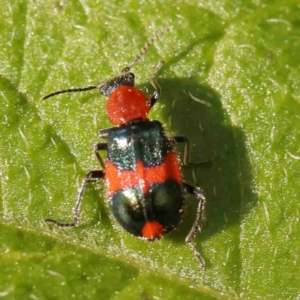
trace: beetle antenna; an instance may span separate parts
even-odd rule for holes
[[[82,92],[98,88],[100,86],[98,85],[91,85],[93,86],[89,86],[81,88],[71,88],[58,91],[51,93],[43,97],[42,100],[44,100],[57,95],[65,93],[76,92]]]
[[[169,27],[167,27],[157,32],[157,34],[147,41],[135,58],[123,69],[121,73],[126,73],[130,71],[131,67],[141,59],[152,44],[164,34],[167,32],[168,32],[172,29]]]

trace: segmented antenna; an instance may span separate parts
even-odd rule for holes
[[[81,88],[71,88],[58,91],[51,93],[43,97],[42,100],[44,100],[57,95],[65,93],[76,92],[83,92],[89,90],[95,89],[98,88],[98,84],[97,86],[95,85],[90,86]]]
[[[154,42],[162,36],[162,35],[171,30],[171,29],[172,28],[168,27],[159,31],[155,36],[148,40],[140,51],[134,59],[123,69],[121,73],[124,74],[124,73],[128,73],[133,65],[141,59],[145,53]],[[94,89],[101,89],[101,87],[106,83],[101,83],[97,85],[93,85],[81,88],[71,88],[58,91],[49,94],[43,97],[42,100],[44,100],[57,95],[65,93],[76,92],[82,92]],[[157,67],[154,73],[154,77],[156,73],[159,69],[160,69],[163,63],[164,62],[160,62]]]
[[[122,73],[124,73],[129,72],[132,66],[142,58],[145,53],[154,42],[167,32],[168,32],[171,30],[170,26],[159,31],[155,36],[148,40],[140,51],[134,59],[123,69]]]

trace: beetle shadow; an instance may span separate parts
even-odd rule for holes
[[[212,168],[205,168],[196,166],[182,166],[184,181],[202,188],[207,201],[202,232],[194,240],[197,249],[201,252],[201,242],[218,233],[232,226],[236,227],[233,238],[239,244],[240,224],[243,218],[257,201],[256,196],[251,191],[251,169],[246,149],[246,137],[241,129],[231,124],[230,119],[222,105],[220,95],[210,87],[199,84],[199,79],[191,77],[192,78],[158,79],[159,83],[163,88],[162,97],[159,101],[162,107],[160,109],[165,127],[168,136],[177,135],[186,135],[190,142],[190,162],[196,162],[207,160],[212,160]],[[190,230],[195,217],[198,201],[194,201],[192,197],[187,197],[185,212],[178,230],[166,236],[175,242],[182,243]],[[179,145],[175,146],[182,161],[184,147]],[[204,257],[208,266],[210,262]]]

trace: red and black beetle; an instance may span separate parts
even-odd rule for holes
[[[97,133],[106,142],[96,143],[94,150],[97,159],[102,169],[90,171],[84,178],[74,209],[74,223],[61,223],[51,219],[44,220],[60,226],[67,227],[79,225],[79,210],[85,188],[87,183],[99,179],[104,179],[106,183],[107,196],[114,216],[124,229],[135,236],[150,240],[158,239],[178,226],[184,209],[185,193],[193,194],[199,201],[195,219],[186,241],[198,259],[202,268],[206,265],[191,241],[200,228],[200,223],[205,204],[205,198],[201,189],[190,185],[183,181],[178,159],[173,149],[173,143],[185,143],[184,164],[189,164],[189,142],[185,136],[175,136],[170,138],[166,136],[162,125],[159,121],[147,119],[147,114],[160,96],[160,88],[155,77],[164,62],[160,60],[151,77],[151,83],[155,89],[153,94],[150,98],[141,90],[134,86],[134,74],[130,71],[132,66],[141,58],[152,43],[158,38],[159,34],[145,44],[145,45],[134,60],[126,67],[122,71],[120,75],[106,82],[82,88],[73,88],[54,92],[44,97],[44,99],[63,93],[85,91],[98,88],[102,94],[108,98],[107,105],[107,114],[109,119],[116,127],[101,130]],[[107,157],[105,163],[98,152],[103,150],[107,151]],[[210,161],[196,163],[203,166],[210,166]]]

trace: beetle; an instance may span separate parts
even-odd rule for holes
[[[64,93],[75,92],[81,92],[97,88],[107,99],[107,113],[109,120],[116,126],[98,131],[98,136],[106,141],[95,144],[94,153],[102,169],[89,171],[84,178],[74,208],[74,221],[70,223],[61,223],[52,219],[45,219],[46,222],[55,224],[62,227],[78,226],[80,222],[80,207],[86,186],[90,182],[101,179],[105,180],[107,195],[112,213],[116,219],[125,230],[135,236],[151,241],[156,240],[176,228],[181,220],[185,202],[185,193],[194,195],[199,202],[193,224],[185,240],[199,261],[201,267],[205,267],[205,263],[200,254],[196,249],[192,242],[198,230],[201,231],[201,221],[206,202],[202,189],[191,185],[183,181],[179,160],[173,148],[174,144],[185,143],[183,164],[189,164],[189,140],[184,136],[167,137],[161,123],[156,120],[149,120],[147,116],[150,110],[160,97],[161,89],[156,79],[156,75],[163,65],[165,61],[159,61],[151,77],[150,81],[154,89],[152,96],[148,97],[145,92],[135,87],[135,75],[131,71],[132,66],[139,60],[153,43],[161,34],[161,32],[147,42],[135,58],[122,70],[121,74],[110,80],[94,85],[81,88],[72,88],[54,92],[43,97],[45,99]],[[206,167],[211,167],[211,161],[203,161],[194,164]],[[99,152],[103,150],[107,152],[106,162],[102,159]]]

